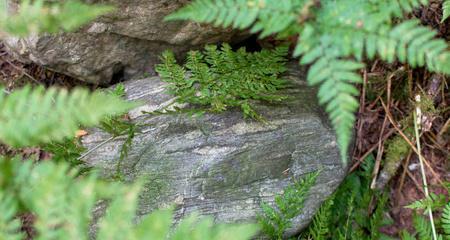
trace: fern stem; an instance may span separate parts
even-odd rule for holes
[[[421,106],[417,105],[416,110],[413,115],[414,117],[414,125],[415,135],[417,147],[420,166],[425,195],[426,198],[429,198],[429,193],[428,188],[423,161],[423,158],[421,153],[421,149],[419,131],[419,126],[421,118],[421,112],[420,107]],[[437,236],[433,217],[432,209],[428,206],[427,210],[432,230],[433,240],[437,240]],[[415,99],[418,104],[420,101],[420,95],[416,95]]]
[[[97,145],[92,148],[76,159],[79,160],[80,160],[84,158],[90,154],[97,149],[109,142],[116,138],[116,136],[112,136],[109,138]]]

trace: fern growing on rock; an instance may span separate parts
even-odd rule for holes
[[[203,52],[195,51],[190,51],[188,54],[186,64],[183,66],[178,65],[173,54],[168,51],[164,52],[161,58],[162,62],[156,66],[156,71],[160,74],[162,80],[169,83],[168,89],[170,93],[175,95],[178,103],[183,104],[187,103],[207,108],[208,111],[215,112],[220,112],[233,107],[239,107],[247,118],[261,119],[261,116],[253,109],[251,101],[255,100],[259,100],[271,102],[278,102],[286,98],[276,92],[285,87],[286,82],[278,76],[286,71],[285,65],[287,52],[287,47],[280,47],[273,50],[264,50],[260,52],[252,53],[246,52],[243,47],[237,51],[232,51],[231,47],[227,44],[223,44],[219,49],[215,46],[207,46]]]
[[[396,61],[408,64],[413,67],[426,67],[431,71],[450,74],[450,52],[447,50],[448,46],[444,40],[435,38],[436,32],[426,27],[420,25],[418,20],[413,19],[400,22],[394,19],[401,19],[406,14],[422,4],[428,4],[427,0],[392,1],[376,0],[369,1],[361,0],[322,1],[314,0],[197,0],[187,6],[168,16],[166,20],[191,20],[204,23],[210,23],[216,26],[231,27],[242,29],[249,28],[252,33],[260,32],[260,37],[264,37],[274,34],[281,38],[293,35],[299,36],[294,53],[295,57],[301,57],[300,63],[311,66],[308,73],[307,79],[311,85],[320,85],[318,95],[320,103],[325,104],[328,113],[337,135],[343,161],[347,162],[347,154],[355,119],[354,114],[358,107],[357,97],[360,91],[354,85],[363,81],[358,72],[365,67],[363,61],[377,57],[390,63]]]
[[[300,214],[303,209],[307,195],[315,183],[319,175],[320,171],[310,173],[297,181],[293,184],[285,188],[282,194],[275,196],[274,203],[274,207],[264,202],[261,204],[262,214],[258,216],[258,220],[264,234],[270,237],[270,239],[283,239],[283,235],[285,232],[291,225],[292,219]]]

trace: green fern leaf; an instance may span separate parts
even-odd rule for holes
[[[354,113],[357,109],[359,104],[355,96],[358,96],[359,92],[352,84],[362,82],[362,78],[353,71],[361,69],[364,65],[360,63],[352,61],[333,58],[329,58],[325,56],[320,58],[313,64],[308,72],[307,78],[308,82],[312,85],[320,84],[318,95],[320,104],[326,104],[326,110],[328,113],[332,124],[337,134],[337,139],[341,152],[341,158],[346,164],[347,158],[348,148],[350,144],[355,118]]]
[[[263,232],[272,239],[282,239],[284,231],[291,225],[292,219],[300,213],[304,206],[304,202],[309,191],[315,183],[320,171],[307,174],[304,178],[285,188],[283,194],[275,196],[275,206],[273,207],[264,202],[261,204],[262,214],[258,216],[258,221]]]
[[[450,59],[449,52],[445,50],[449,47],[444,40],[434,38],[437,33],[426,27],[419,26],[419,20],[410,20],[402,23],[393,28],[389,35],[390,38],[394,41],[393,46],[393,50],[389,53],[390,57],[379,54],[384,59],[392,58],[396,54],[401,62],[406,62],[412,66],[427,66],[429,70],[443,73],[450,74]]]
[[[322,205],[314,217],[313,220],[312,224],[309,226],[308,231],[309,235],[315,240],[325,240],[330,233],[329,225],[331,217],[333,204],[334,204],[334,199],[330,198]]]
[[[2,0],[0,4],[0,29],[4,32],[14,35],[21,36],[29,35],[30,33],[35,34],[46,32],[51,33],[55,33],[61,30],[67,31],[71,31],[75,30],[82,25],[91,21],[99,16],[107,13],[113,10],[112,6],[98,5],[92,6],[76,0],[63,1],[62,3],[45,3],[48,1],[40,0],[33,1],[27,0],[22,0],[18,13],[14,15],[7,14],[6,7],[6,1]]]
[[[233,28],[243,29],[251,26],[250,32],[260,32],[260,36],[263,37],[286,30],[297,21],[297,14],[308,1],[302,0],[285,0],[281,1],[275,0],[256,0],[252,1],[238,0],[197,0],[185,7],[166,17],[165,20],[192,20],[198,22],[211,23],[217,26],[226,27],[233,26]]]
[[[442,214],[441,219],[441,225],[443,229],[446,236],[446,239],[450,239],[450,201],[445,207]]]
[[[416,240],[416,238],[410,234],[407,230],[402,230],[400,234],[401,240]]]
[[[430,223],[423,217],[418,215],[414,215],[413,218],[413,225],[417,232],[417,234],[419,238],[419,240],[428,240],[432,239],[432,231]]]
[[[59,141],[66,137],[73,137],[76,131],[81,125],[89,127],[97,124],[105,117],[109,115],[121,113],[132,108],[135,104],[121,100],[114,96],[99,92],[88,93],[88,90],[80,89],[75,89],[69,93],[65,90],[60,90],[53,88],[46,90],[40,87],[33,89],[27,86],[8,95],[3,92],[0,95],[0,140],[14,147],[30,146],[55,141]]]
[[[23,239],[24,235],[20,232],[21,224],[19,220],[16,216],[18,213],[18,204],[16,200],[13,196],[6,194],[0,190],[0,210],[1,214],[0,215],[0,239],[9,240],[18,240]],[[0,176],[0,185],[2,180]]]
[[[443,14],[441,22],[444,22],[450,15],[450,0],[444,0],[442,4]]]

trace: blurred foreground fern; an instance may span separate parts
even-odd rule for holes
[[[48,1],[40,0],[23,0],[18,8],[18,12],[12,15],[8,13],[8,0],[0,0],[0,36],[7,34],[9,35],[24,36],[31,34],[48,33],[55,33],[61,31],[72,31],[87,23],[101,15],[112,11],[114,8],[110,6],[102,5],[89,5],[77,0],[68,0],[57,3],[48,3]]]

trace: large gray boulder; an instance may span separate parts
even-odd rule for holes
[[[202,25],[191,22],[164,22],[163,18],[190,1],[184,0],[100,0],[87,2],[111,4],[117,7],[117,11],[102,17],[74,33],[54,35],[33,36],[25,38],[10,37],[4,41],[12,54],[23,62],[33,62],[84,81],[96,84],[106,84],[113,80],[140,75],[145,72],[153,74],[153,66],[158,61],[158,57],[163,50],[170,49],[179,55],[191,49],[199,48],[208,43],[237,41],[240,37],[236,37],[236,32],[229,29],[215,28],[209,25]],[[10,0],[10,9],[15,9],[15,0]]]
[[[293,87],[284,91],[290,98],[279,105],[258,103],[257,111],[263,115],[267,123],[244,119],[240,111],[230,111],[219,114],[206,114],[200,117],[192,117],[185,114],[147,115],[141,111],[153,111],[162,108],[173,101],[173,97],[165,93],[165,84],[157,77],[126,81],[125,86],[128,99],[141,101],[146,104],[128,113],[132,120],[140,126],[132,144],[128,157],[119,163],[119,151],[126,137],[119,137],[109,141],[111,135],[94,128],[82,140],[87,149],[95,149],[85,159],[88,165],[96,167],[106,176],[114,176],[120,163],[119,173],[129,182],[141,176],[147,176],[148,180],[140,199],[139,215],[144,215],[157,208],[175,205],[177,219],[195,211],[205,215],[212,215],[218,222],[231,222],[254,221],[263,201],[273,203],[274,195],[282,192],[285,187],[306,174],[321,169],[316,185],[311,190],[303,211],[295,220],[287,235],[295,234],[307,225],[322,202],[334,191],[345,175],[345,170],[341,163],[334,133],[316,100],[315,89],[308,87],[304,79],[304,72],[293,65],[287,77],[293,83]]]

